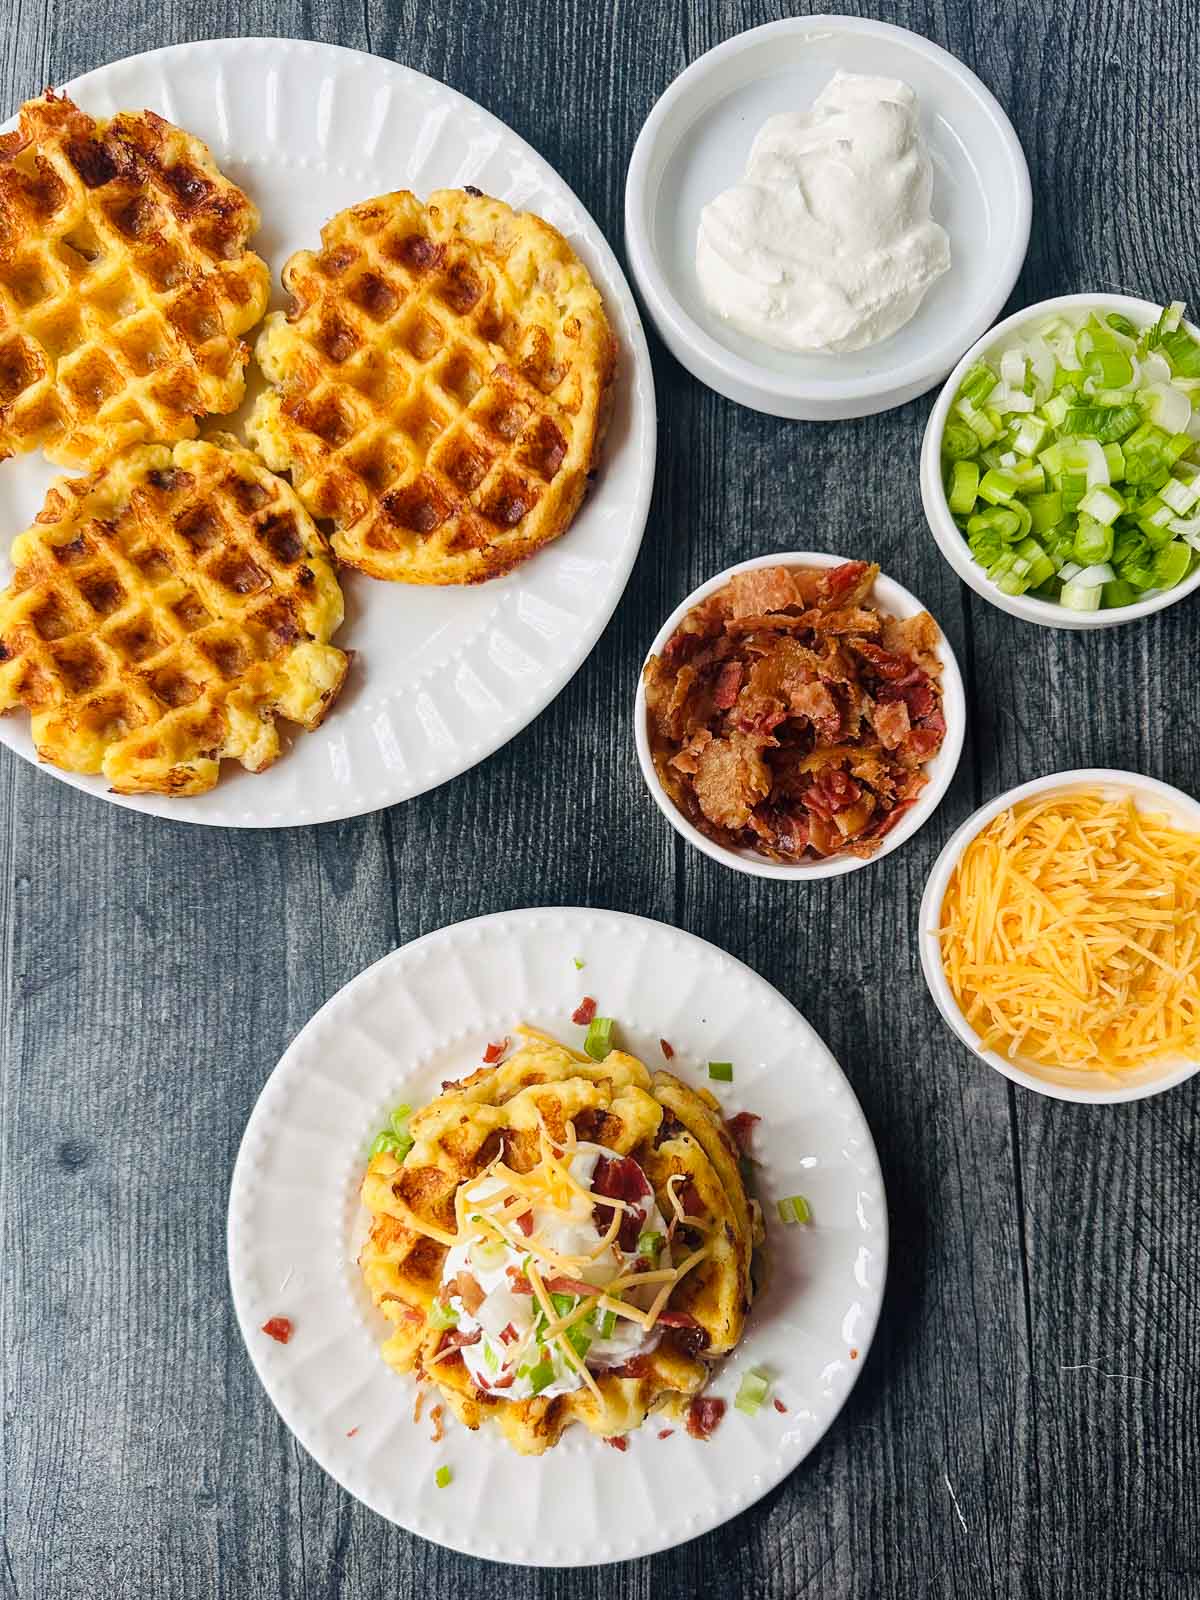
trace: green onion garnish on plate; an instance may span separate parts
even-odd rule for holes
[[[711,1080],[730,1083],[733,1079],[733,1065],[729,1062],[710,1062],[708,1064],[708,1075]]]
[[[744,1375],[735,1396],[734,1404],[737,1409],[750,1416],[755,1415],[769,1395],[770,1381],[766,1373],[759,1368],[751,1368]]]
[[[444,1488],[450,1485],[452,1481],[452,1470],[447,1466],[443,1465],[436,1470],[435,1477],[435,1483],[438,1488]]]
[[[612,1049],[612,1032],[614,1025],[614,1019],[610,1017],[594,1017],[590,1023],[584,1042],[584,1050],[587,1055],[598,1062],[603,1061]]]
[[[812,1215],[810,1206],[803,1195],[794,1195],[777,1201],[777,1211],[780,1221],[787,1225],[810,1222]]]

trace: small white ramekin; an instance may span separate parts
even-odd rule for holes
[[[942,664],[941,684],[946,731],[942,746],[926,768],[928,780],[914,806],[884,839],[876,853],[866,858],[845,854],[813,862],[779,863],[755,852],[729,849],[708,838],[685,817],[664,790],[655,769],[648,732],[643,669],[639,676],[634,705],[634,729],[638,758],[645,783],[660,810],[680,835],[710,858],[743,873],[765,878],[803,881],[842,875],[875,863],[910,839],[936,810],[958,766],[965,734],[966,704],[962,680],[955,655],[943,633],[938,653]],[[647,659],[660,653],[685,616],[694,606],[725,585],[734,574],[763,567],[780,566],[831,569],[851,558],[824,553],[786,552],[743,561],[714,576],[691,593],[666,620],[647,653]],[[870,596],[881,609],[899,618],[908,618],[928,609],[907,590],[881,573]]]
[[[789,17],[739,34],[698,58],[665,90],[643,126],[630,162],[625,193],[626,244],[631,271],[650,318],[670,352],[700,381],[736,402],[779,417],[813,420],[853,419],[898,406],[934,386],[999,313],[1012,289],[1027,251],[1031,217],[1031,186],[1025,158],[1010,122],[995,98],[963,63],[922,36],[884,22],[837,15]],[[914,318],[893,336],[863,351],[840,354],[802,354],[778,351],[735,330],[705,304],[695,270],[695,243],[702,207],[743,175],[751,144],[763,122],[775,112],[807,110],[836,70],[902,78],[918,93],[922,130],[935,167],[933,214],[950,235],[952,266],[931,288]]]
[[[975,811],[949,839],[932,869],[920,905],[918,931],[920,959],[927,986],[946,1023],[976,1056],[1014,1083],[1049,1097],[1071,1102],[1102,1104],[1135,1101],[1174,1087],[1200,1071],[1200,1061],[1175,1062],[1098,1084],[1096,1073],[1067,1068],[1051,1069],[980,1048],[978,1035],[967,1022],[951,990],[943,967],[939,931],[943,899],[953,872],[972,839],[999,814],[1014,804],[1051,793],[1082,789],[1098,790],[1118,797],[1132,795],[1139,809],[1168,815],[1181,828],[1200,831],[1200,802],[1168,784],[1139,774],[1112,769],[1081,769],[1048,775],[1005,792]]]
[[[998,323],[964,355],[944,385],[924,432],[920,469],[920,487],[926,519],[939,549],[961,579],[983,598],[1010,615],[1045,626],[1074,630],[1108,628],[1148,616],[1178,602],[1200,587],[1200,567],[1181,584],[1153,598],[1126,606],[1089,612],[1076,612],[1067,607],[1024,595],[1006,596],[971,557],[965,538],[953,520],[946,500],[940,456],[941,438],[958,388],[973,363],[1001,350],[1022,329],[1061,314],[1076,316],[1081,311],[1120,312],[1138,327],[1158,319],[1162,306],[1139,298],[1116,294],[1091,293],[1065,295],[1037,303]],[[1200,338],[1200,332],[1189,323],[1188,327]]]

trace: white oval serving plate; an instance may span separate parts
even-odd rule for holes
[[[623,274],[597,225],[561,178],[524,141],[484,109],[430,77],[366,54],[324,44],[243,37],[173,46],[109,64],[62,87],[91,115],[148,107],[206,140],[226,175],[245,188],[263,215],[252,245],[272,267],[275,305],[283,304],[278,272],[294,250],[317,246],[322,222],[351,203],[401,187],[418,192],[469,184],[546,218],[571,241],[600,288],[621,349],[615,411],[592,492],[568,534],[506,577],[473,588],[423,588],[380,582],[345,572],[346,621],[335,642],[358,653],[340,702],[320,731],[305,735],[281,721],[286,750],[275,766],[256,776],[227,761],[216,789],[195,799],[113,795],[102,779],[45,768],[57,778],[122,806],[178,820],[224,826],[260,827],[308,824],[356,815],[410,798],[467,770],[519,732],[561,690],[589,654],[624,591],[644,530],[654,472],[656,427],[653,381],[642,325]],[[0,549],[30,523],[56,470],[36,455],[0,464]],[[0,742],[36,762],[26,714],[0,719]],[[232,420],[234,431],[262,382],[252,367],[248,404]],[[232,419],[215,418],[208,429],[229,428]]]
[[[233,1175],[229,1211],[229,1271],[237,1317],[255,1367],[279,1413],[309,1454],[352,1495],[412,1532],[472,1555],[532,1567],[608,1563],[668,1548],[723,1523],[767,1492],[803,1460],[836,1417],[862,1368],[878,1317],[886,1273],[887,1217],[883,1182],[871,1136],[851,1087],[822,1041],[793,1006],[753,971],[697,937],[649,920],[612,912],[557,907],[503,913],[441,929],[392,953],[345,986],[305,1027],[272,1073],[250,1118]],[[578,1045],[585,1031],[568,1020],[585,993],[619,1021],[620,1042],[654,1068],[663,1064],[662,1037],[675,1047],[671,1068],[689,1081],[718,1089],[727,1111],[750,1110],[762,1116],[753,1140],[774,1262],[770,1286],[753,1309],[741,1347],[718,1369],[712,1392],[731,1400],[746,1367],[766,1367],[787,1414],[767,1404],[751,1419],[731,1407],[709,1443],[692,1440],[681,1427],[661,1441],[652,1417],[619,1454],[578,1426],[542,1458],[520,1458],[492,1428],[473,1434],[451,1421],[441,1444],[412,1419],[415,1384],[386,1367],[378,1348],[389,1327],[370,1303],[354,1261],[366,1229],[357,1191],[371,1140],[397,1102],[421,1105],[448,1079],[475,1069],[487,1044],[526,1020]],[[812,1225],[785,1229],[775,1221],[775,1200],[797,1192],[810,1200]],[[276,1314],[292,1319],[295,1331],[285,1347],[260,1330]],[[708,1085],[709,1059],[733,1062],[733,1084]],[[442,1464],[454,1475],[446,1489],[434,1482]]]

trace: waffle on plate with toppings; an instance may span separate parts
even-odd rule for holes
[[[333,548],[343,561],[377,578],[420,584],[475,583],[504,573],[565,531],[580,506],[611,409],[616,347],[597,288],[567,241],[549,223],[473,191],[443,190],[424,203],[405,190],[343,210],[322,229],[322,250],[295,254],[283,270],[292,310],[269,317],[256,348],[272,388],[257,404],[248,430],[272,468],[288,471],[310,512],[334,522]]]
[[[713,1361],[738,1344],[753,1293],[751,1257],[762,1236],[761,1214],[744,1187],[737,1148],[713,1097],[618,1050],[599,1063],[533,1030],[523,1028],[514,1054],[454,1084],[408,1120],[409,1150],[380,1149],[370,1158],[361,1193],[372,1223],[359,1263],[372,1298],[394,1328],[382,1351],[391,1366],[435,1383],[458,1418],[473,1430],[492,1418],[519,1453],[541,1454],[575,1421],[614,1439],[640,1424],[650,1409],[700,1396]]]
[[[328,642],[342,621],[343,601],[322,537],[289,486],[231,440],[132,446],[88,478],[57,479],[36,522],[13,543],[13,583],[0,597],[0,711],[23,705],[31,712],[33,740],[41,759],[71,771],[104,774],[118,793],[198,794],[214,786],[223,756],[259,772],[280,754],[277,715],[314,729],[338,696],[349,658]]]
[[[40,447],[59,464],[90,467],[126,444],[194,436],[198,417],[232,412],[243,400],[248,347],[240,337],[261,319],[269,297],[269,273],[264,261],[245,248],[260,219],[248,197],[220,174],[206,145],[149,111],[96,120],[65,98],[51,93],[22,107],[18,129],[0,138],[0,458]]]

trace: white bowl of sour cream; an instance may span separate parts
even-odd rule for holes
[[[1027,249],[1032,211],[1029,174],[1019,142],[999,103],[965,66],[929,40],[886,23],[840,16],[797,17],[753,29],[709,51],[681,74],[656,103],[635,145],[626,183],[626,242],[631,269],[650,319],[668,348],[694,376],[729,399],[770,414],[805,420],[834,420],[869,415],[901,404],[935,386],[995,319],[1013,287]],[[737,316],[728,272],[697,266],[697,245],[706,208],[744,183],[752,149],[767,119],[809,112],[837,73],[901,80],[916,93],[918,136],[932,166],[932,222],[949,236],[950,269],[928,272],[913,314],[893,331],[861,348],[815,351],[783,347],[745,330],[766,324],[749,302]],[[900,301],[895,275],[909,269],[915,241],[929,262],[930,234],[922,219],[918,184],[887,186],[883,170],[871,198],[884,208],[898,195],[917,196],[915,212],[897,217],[884,286]],[[732,229],[721,241],[726,259],[736,255],[738,219],[754,220],[772,245],[787,238],[782,213],[775,224],[777,196],[759,190],[749,204],[724,210]],[[842,242],[810,279],[832,307],[854,276]],[[837,149],[831,146],[823,182],[835,186]],[[759,260],[750,237],[744,254],[753,274]],[[922,274],[919,260],[910,266],[914,288]],[[865,318],[860,332],[874,332]]]

